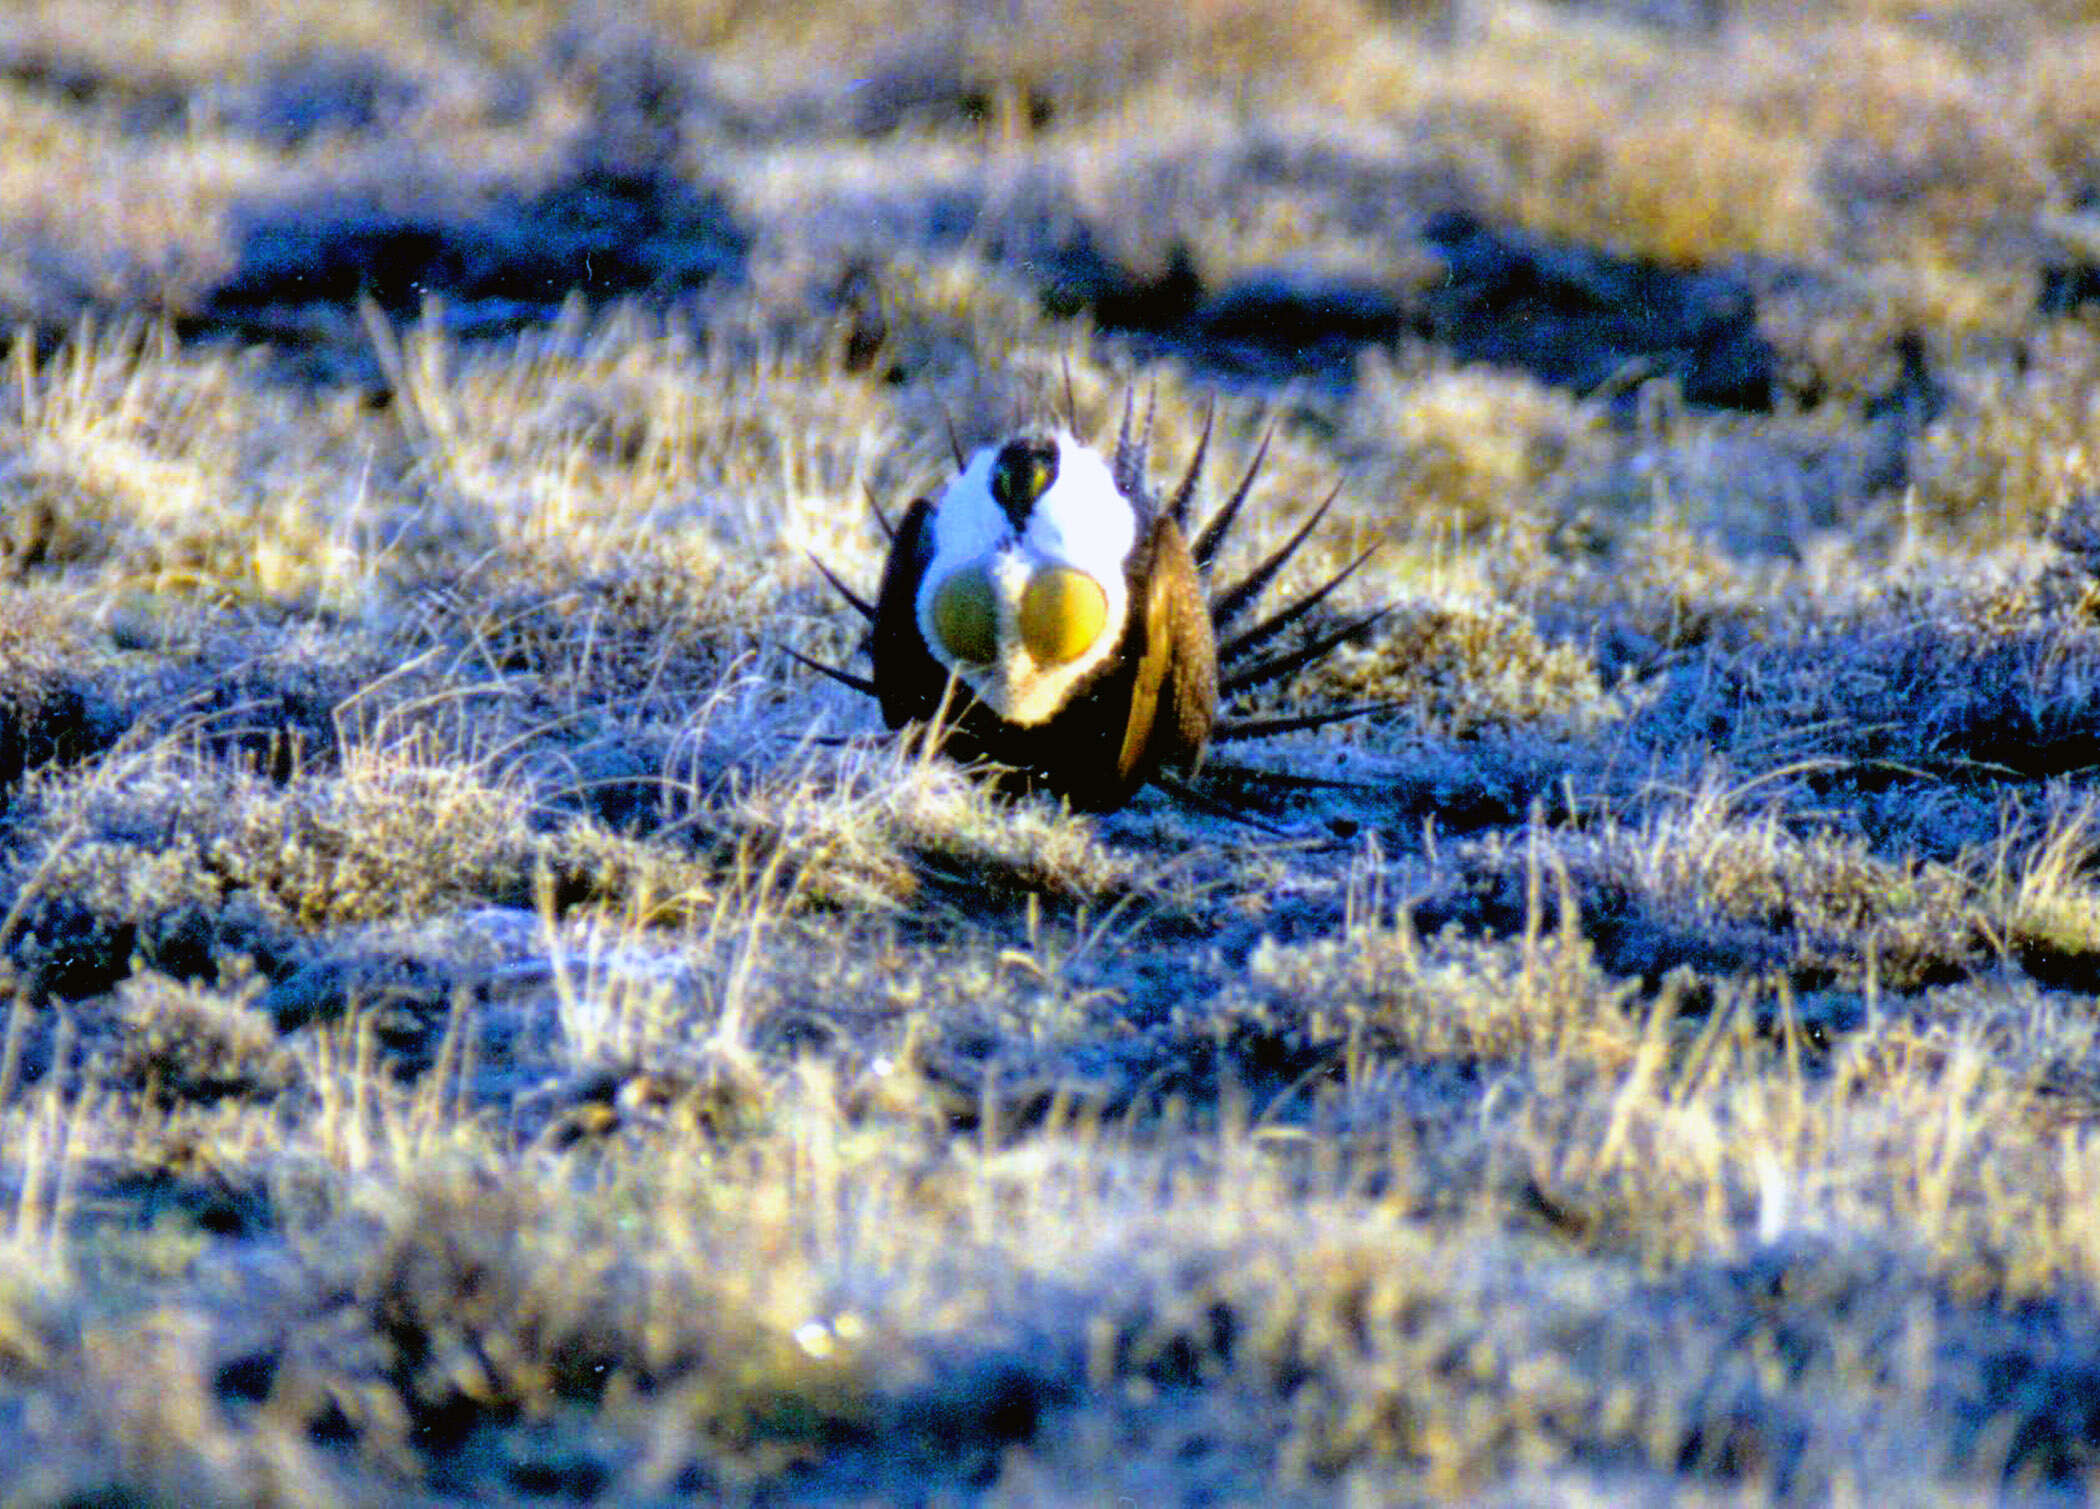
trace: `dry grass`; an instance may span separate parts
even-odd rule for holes
[[[2092,314],[2039,315],[2035,293],[2099,195],[2091,7],[1981,4],[1702,7],[1216,3],[646,7],[626,20],[549,4],[113,7],[47,0],[0,44],[0,311],[19,332],[0,380],[0,1432],[9,1503],[1676,1501],[2080,1498],[2100,1474],[2100,794],[2100,533]],[[1128,386],[1156,394],[1158,470],[1177,467],[1215,403],[1219,478],[1274,430],[1243,553],[1270,549],[1339,481],[1333,514],[1284,590],[1378,544],[1334,611],[1395,610],[1266,704],[1391,699],[1378,715],[1214,757],[1336,783],[1284,790],[1220,769],[1261,821],[1235,823],[1153,794],[1098,820],[997,797],[783,653],[853,659],[857,631],[805,554],[870,587],[895,507],[946,474],[949,421],[966,445],[1063,404],[1104,436]],[[1580,395],[1400,335],[1286,386],[1094,331],[1048,268],[1365,279],[1403,301],[1444,276],[1420,229],[1454,208],[1631,254],[1740,271],[1783,374],[1773,413],[1708,413],[1635,372]],[[1906,343],[1928,365],[1933,403],[1902,389]]]

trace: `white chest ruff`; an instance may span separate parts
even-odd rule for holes
[[[941,496],[933,518],[934,553],[915,594],[915,612],[922,639],[934,655],[998,717],[1021,726],[1039,725],[1056,715],[1077,688],[1115,655],[1130,611],[1124,565],[1136,539],[1136,514],[1098,455],[1062,435],[1057,482],[1037,500],[1019,536],[994,499],[988,483],[995,451],[981,450]],[[1057,565],[1080,570],[1100,585],[1106,599],[1106,621],[1096,640],[1079,656],[1059,664],[1040,664],[1026,647],[1020,625],[1022,597],[1035,573]],[[991,583],[995,626],[993,659],[980,663],[958,660],[945,649],[934,622],[934,600],[941,584],[956,572],[982,565]]]

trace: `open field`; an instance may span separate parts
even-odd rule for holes
[[[2100,15],[2074,0],[1672,4],[1011,0],[989,6],[349,2],[9,0],[0,20],[0,1132],[0,1505],[527,1502],[2076,1502],[2100,1477]],[[1357,722],[1220,749],[1217,761],[1331,784],[1212,773],[1245,822],[1151,792],[1104,818],[994,796],[786,652],[862,667],[858,624],[809,559],[872,588],[888,510],[946,478],[949,417],[967,445],[1056,412],[1068,374],[1085,429],[1106,440],[1126,392],[1153,395],[1162,481],[1215,410],[1221,484],[1274,432],[1240,552],[1273,548],[1339,483],[1339,501],[1279,594],[1380,546],[1309,632],[1389,602],[1389,615],[1258,705],[1395,704]]]

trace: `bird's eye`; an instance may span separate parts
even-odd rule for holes
[[[1094,578],[1072,567],[1048,567],[1032,575],[1021,598],[1019,617],[1020,636],[1032,657],[1041,665],[1064,664],[1081,656],[1097,641],[1106,624],[1108,609],[1106,592]]]
[[[1018,529],[1037,500],[1050,490],[1058,477],[1058,450],[1050,441],[1022,439],[1009,442],[996,457],[989,484],[995,502],[1013,518]]]
[[[934,627],[940,641],[955,659],[974,664],[987,664],[996,658],[996,613],[993,587],[988,571],[980,565],[953,573],[938,588],[931,608]]]

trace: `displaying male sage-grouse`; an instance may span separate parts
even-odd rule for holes
[[[959,474],[935,500],[916,499],[896,525],[876,512],[892,542],[878,594],[871,605],[818,561],[829,583],[870,623],[871,679],[796,656],[824,674],[877,699],[888,727],[940,723],[943,751],[967,762],[990,762],[1022,786],[1043,788],[1085,811],[1121,808],[1147,781],[1212,806],[1184,783],[1199,770],[1208,744],[1315,727],[1373,710],[1347,706],[1287,717],[1219,719],[1219,703],[1298,671],[1383,615],[1382,608],[1263,659],[1259,652],[1309,614],[1365,562],[1370,550],[1286,608],[1234,631],[1333,504],[1338,488],[1286,542],[1230,587],[1211,589],[1212,564],[1241,511],[1268,449],[1266,436],[1232,494],[1190,539],[1189,514],[1212,433],[1209,418],[1181,481],[1163,503],[1146,486],[1150,422],[1134,440],[1127,400],[1113,456],[1107,459],[1065,430],[1022,434],[958,460]]]

